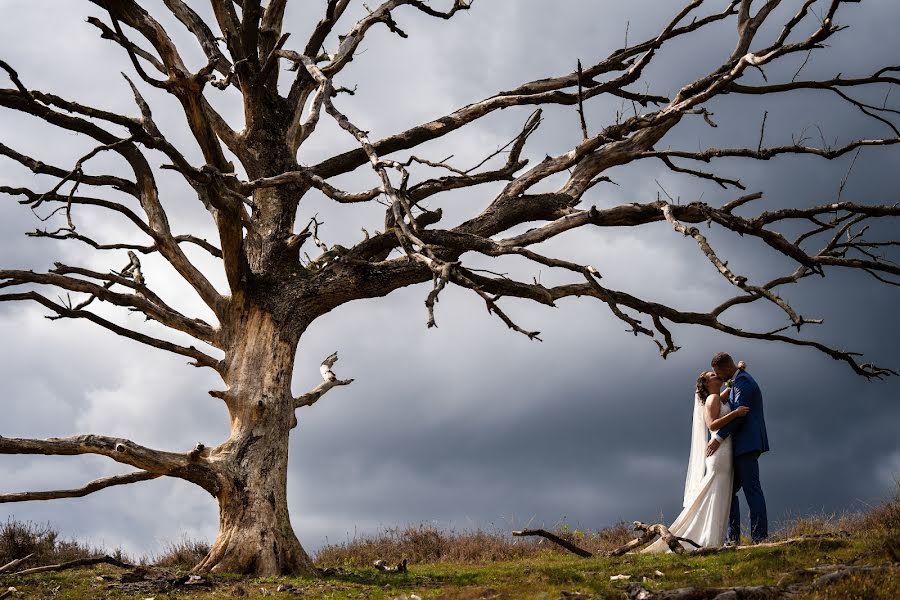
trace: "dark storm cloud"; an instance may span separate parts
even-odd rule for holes
[[[301,412],[291,445],[290,501],[295,528],[308,548],[384,526],[425,521],[448,527],[552,525],[563,519],[584,527],[677,514],[680,505],[689,438],[693,380],[715,351],[725,349],[746,360],[763,388],[773,451],[762,460],[763,479],[772,516],[853,509],[890,492],[900,467],[898,381],[866,383],[841,364],[807,349],[736,339],[687,327],[672,328],[682,349],[663,362],[652,343],[626,334],[604,306],[589,299],[566,299],[555,309],[510,300],[508,309],[523,326],[542,330],[544,343],[530,342],[488,315],[475,295],[449,288],[440,299],[437,330],[424,328],[426,286],[413,286],[381,299],[352,303],[318,319],[304,336],[297,358],[294,389],[298,394],[316,385],[320,359],[338,349],[337,373],[357,380]],[[339,83],[359,87],[355,97],[340,97],[340,106],[377,139],[533,78],[569,72],[577,57],[587,62],[623,45],[626,22],[631,43],[654,36],[680,2],[555,3],[551,20],[542,1],[493,1],[446,22],[405,13],[397,17],[412,36],[406,41],[377,28]],[[227,413],[205,390],[217,388],[214,377],[84,324],[46,321],[34,307],[0,305],[0,374],[6,399],[0,435],[48,436],[90,432],[118,435],[170,450],[215,443],[227,436]],[[127,59],[83,22],[88,4],[0,1],[2,53],[29,85],[130,114],[135,110],[120,70],[130,71]],[[707,309],[732,292],[693,244],[661,223],[634,231],[577,230],[543,245],[545,252],[596,265],[610,286],[687,309]],[[211,498],[181,481],[152,481],[75,500],[7,506],[8,515],[56,522],[65,532],[138,552],[153,551],[183,534],[210,538],[216,531],[216,508]],[[710,103],[719,127],[712,130],[699,116],[675,129],[663,143],[686,148],[756,144],[763,110],[769,110],[765,142],[779,145],[804,130],[818,144],[820,127],[828,143],[889,133],[824,94],[772,97],[769,101],[731,95]],[[825,325],[806,334],[898,367],[900,328],[893,312],[898,292],[856,275],[832,273],[824,280],[811,278],[783,293],[804,315],[826,318]],[[759,163],[723,160],[712,167],[767,195],[743,212],[831,201],[853,158],[828,163],[803,156]],[[869,3],[844,10],[841,21],[853,26],[802,70],[805,77],[864,74],[900,51],[890,29],[900,16],[896,2]],[[664,190],[682,200],[721,203],[739,194],[670,173],[660,164],[645,161],[609,173],[620,186],[597,186],[585,197],[585,206],[650,201]],[[37,224],[29,212],[8,199],[0,204],[0,254],[5,265],[45,269],[58,259],[102,269],[122,267],[119,254],[99,256],[83,247],[20,237]],[[689,78],[710,69],[733,47],[733,23],[667,46],[647,75],[651,92],[671,96]],[[99,458],[0,457],[2,490],[68,486],[121,470]],[[531,110],[525,108],[496,113],[477,126],[426,145],[421,153],[471,166],[515,135]],[[92,143],[0,112],[2,142],[61,165],[69,164]],[[900,151],[889,149],[863,151],[842,194],[849,200],[895,202]],[[341,206],[311,195],[301,208],[300,220],[319,212],[326,242],[349,244],[382,225],[382,206]],[[711,229],[707,234],[730,264],[760,282],[789,271],[792,265],[756,243]],[[177,233],[191,231],[215,239],[211,222],[176,176],[162,171],[159,187]],[[545,110],[545,122],[525,150],[531,161],[569,149],[581,137],[575,113],[566,108]],[[161,261],[147,257],[145,272],[151,285],[184,311],[206,316],[204,307]],[[176,102],[146,89],[159,125],[197,162],[197,154]],[[325,120],[300,156],[307,165],[355,145],[344,132]],[[449,225],[481,209],[495,187],[451,193],[440,204]],[[731,322],[756,330],[782,325],[780,314],[764,306],[735,311]],[[590,102],[586,117],[593,131],[632,106],[600,98]],[[78,225],[114,240],[128,230],[123,222],[85,211]],[[2,183],[43,185],[18,165],[0,160]],[[287,20],[296,38],[310,29],[316,17],[295,2]],[[539,272],[520,260],[502,260],[502,269],[527,279]],[[234,124],[243,118],[234,94],[215,101]],[[348,189],[373,185],[372,176],[364,170],[339,178]],[[766,73],[773,81],[791,77],[802,60]],[[218,286],[225,288],[220,268],[194,252]],[[175,23],[164,23],[184,48],[192,44]],[[564,274],[539,271],[544,283],[568,281]],[[109,156],[89,165],[122,167]],[[45,49],[51,42],[58,51],[50,63]],[[117,318],[138,327],[135,316]]]

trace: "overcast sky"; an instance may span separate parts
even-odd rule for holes
[[[694,379],[720,349],[747,361],[764,394],[772,451],[761,459],[762,480],[773,522],[802,514],[859,510],[893,493],[900,471],[900,380],[866,382],[846,366],[812,350],[737,339],[694,328],[673,327],[680,350],[663,362],[651,341],[629,335],[603,304],[590,298],[566,299],[555,309],[507,299],[504,305],[521,326],[542,331],[542,344],[508,330],[471,291],[449,288],[440,297],[437,329],[425,329],[425,285],[403,289],[384,298],[348,304],[316,320],[301,340],[293,387],[298,395],[316,385],[320,360],[338,349],[337,374],[357,380],[298,413],[300,423],[291,440],[289,499],[294,527],[307,550],[395,524],[430,523],[449,528],[551,526],[563,523],[594,529],[620,521],[673,519],[680,510],[689,443]],[[355,97],[338,97],[339,107],[377,139],[531,79],[570,72],[578,58],[589,64],[625,43],[652,38],[683,2],[674,0],[546,2],[535,0],[483,0],[448,22],[398,10],[396,17],[409,40],[375,27],[337,84],[359,88]],[[0,379],[4,401],[0,436],[44,437],[91,433],[120,436],[154,447],[175,450],[220,443],[228,434],[227,412],[206,390],[221,388],[213,376],[172,357],[78,321],[48,321],[38,306],[2,303],[0,307]],[[0,54],[30,87],[130,115],[137,112],[120,71],[132,72],[126,56],[84,20],[101,12],[87,2],[0,0]],[[205,492],[179,480],[154,480],[77,499],[2,505],[0,516],[53,522],[65,534],[138,553],[154,552],[183,535],[213,539],[217,528],[217,506]],[[710,310],[732,291],[693,243],[662,223],[638,230],[576,230],[542,246],[547,253],[596,265],[609,286],[688,310]],[[689,119],[662,143],[683,148],[756,145],[763,112],[768,111],[766,144],[783,144],[805,132],[811,141],[844,142],[857,137],[890,136],[890,131],[821,92],[769,98],[723,97],[710,104],[719,128]],[[900,369],[898,291],[861,275],[833,271],[783,292],[803,316],[824,318],[826,324],[805,334],[882,364]],[[862,76],[900,57],[900,2],[872,1],[842,8],[838,22],[852,26],[809,60],[802,77]],[[766,196],[741,210],[746,216],[777,206],[800,206],[832,202],[853,158],[832,161],[800,156],[759,163],[724,161],[714,167]],[[41,223],[12,197],[0,197],[0,255],[3,267],[47,270],[56,259],[105,271],[128,263],[123,252],[91,252],[81,244],[24,237]],[[655,162],[642,162],[608,173],[618,184],[593,187],[583,206],[653,201],[662,188],[685,203],[701,198],[716,207],[740,194],[670,173]],[[719,65],[734,46],[734,19],[699,35],[668,44],[635,90],[671,96],[685,83]],[[103,457],[6,457],[0,457],[0,492],[76,487],[92,478],[127,470]],[[527,108],[499,112],[416,153],[438,160],[452,153],[458,166],[470,167],[514,136],[531,111]],[[88,139],[0,110],[0,142],[50,163],[69,166],[94,145]],[[891,203],[898,201],[900,151],[895,147],[862,151],[842,195],[856,202]],[[302,203],[298,223],[318,212],[325,242],[351,244],[383,224],[383,206],[340,205],[312,195]],[[758,283],[794,268],[762,246],[713,229],[710,238],[731,267]],[[177,176],[162,170],[158,182],[175,232],[215,237],[209,218]],[[571,148],[582,136],[574,110],[552,108],[524,153],[533,160]],[[203,306],[157,257],[142,258],[148,285],[180,308],[206,318]],[[200,164],[176,101],[144,88],[162,130]],[[483,208],[497,189],[485,187],[432,199],[450,227]],[[356,145],[354,140],[326,120],[301,151],[300,162],[309,164]],[[119,218],[78,210],[76,226],[102,240],[142,240]],[[288,47],[299,49],[320,14],[295,0],[287,13]],[[158,1],[143,2],[165,25],[193,67],[203,65],[202,55]],[[734,324],[759,331],[784,325],[777,311],[755,306],[731,315]],[[50,189],[53,183],[0,158],[0,184]],[[563,275],[510,259],[492,267],[549,284],[571,280]],[[585,111],[592,132],[614,121],[622,102],[597,97]],[[235,96],[214,91],[214,103],[240,129],[241,113]],[[90,172],[128,173],[124,164],[107,155],[89,162]],[[220,265],[190,249],[190,254],[224,290]],[[374,176],[363,171],[338,179],[348,189],[370,187]],[[804,57],[766,72],[770,81],[789,80]],[[357,3],[337,30],[347,30],[364,9]],[[117,321],[143,328],[138,316],[118,315]],[[798,3],[786,2],[777,14],[781,23]],[[859,96],[881,103],[885,89]],[[710,0],[708,13],[728,4]]]

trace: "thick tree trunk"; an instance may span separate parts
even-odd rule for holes
[[[282,440],[260,438],[250,439],[243,444],[246,449],[235,468],[231,470],[232,485],[219,496],[220,529],[208,556],[195,567],[195,572],[228,572],[260,576],[283,575],[312,575],[316,573],[313,563],[299,542],[291,526],[288,510],[286,492],[287,439]]]
[[[263,576],[294,574],[315,574],[313,563],[298,541],[290,523],[286,490],[289,434],[294,410],[290,384],[297,339],[286,338],[269,313],[252,307],[236,318],[228,361],[225,400],[231,415],[231,434],[229,440],[209,453],[208,462],[216,472],[221,486],[218,498],[220,510],[220,529],[211,551],[203,561],[195,567],[195,572],[231,572]]]

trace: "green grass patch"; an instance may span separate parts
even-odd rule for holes
[[[707,556],[675,555],[631,555],[585,559],[556,553],[513,560],[476,563],[436,563],[410,564],[408,573],[390,574],[367,567],[352,568],[325,578],[280,578],[242,579],[230,576],[214,577],[212,589],[135,592],[119,588],[120,570],[106,566],[90,569],[3,578],[1,590],[13,585],[19,592],[12,597],[72,599],[190,598],[194,599],[299,597],[340,599],[381,598],[463,599],[488,598],[556,599],[574,591],[595,598],[627,598],[627,587],[635,582],[652,591],[689,587],[722,587],[808,583],[815,575],[799,573],[803,569],[850,562],[859,565],[880,565],[892,560],[882,538],[859,533],[846,537],[772,548],[751,548]],[[895,563],[892,569],[876,576],[852,575],[823,590],[806,595],[816,599],[858,598],[894,600],[900,597],[900,567]],[[613,575],[630,575],[630,580],[610,581]],[[288,587],[287,591],[277,592],[279,586]]]

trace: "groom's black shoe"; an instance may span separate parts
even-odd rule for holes
[[[739,542],[734,540],[726,540],[725,544],[724,545],[725,548],[737,547],[739,544]]]

